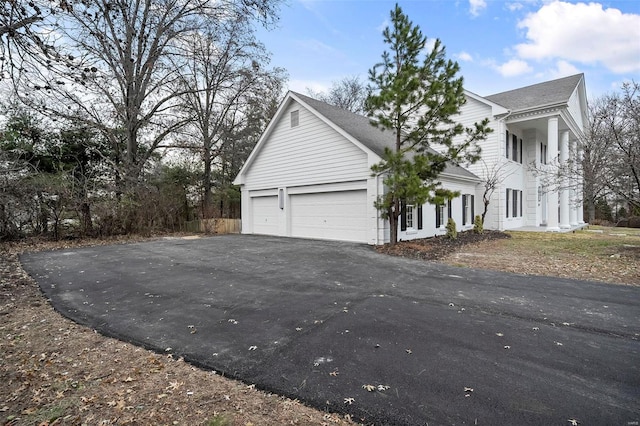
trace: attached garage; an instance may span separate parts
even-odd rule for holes
[[[278,196],[260,196],[252,198],[251,209],[252,224],[253,232],[257,234],[274,235],[278,235],[279,226],[278,225]]]
[[[294,194],[290,196],[290,224],[291,236],[296,237],[326,239],[367,243],[368,239],[367,220],[367,195],[366,190],[351,191],[331,192],[304,194]]]

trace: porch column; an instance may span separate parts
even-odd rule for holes
[[[578,190],[579,180],[577,170],[579,164],[577,160],[577,145],[575,140],[569,142],[569,151],[571,168],[569,198],[570,206],[569,204],[570,224],[572,228],[578,226]]]
[[[550,163],[554,168],[557,163],[558,149],[558,117],[550,117],[548,121],[547,141],[548,157]],[[558,225],[558,190],[550,185],[547,195],[547,231],[559,231],[560,229]]]
[[[569,130],[564,130],[560,136],[560,152],[559,165],[561,173],[560,180],[560,228],[565,229],[570,229],[571,227],[570,223],[569,204],[569,188],[570,184],[568,167],[569,149]]]
[[[584,220],[584,179],[582,175],[578,177],[579,181],[577,187],[578,194],[577,195],[577,214],[578,218],[577,219],[579,224],[581,225],[585,223]],[[581,166],[583,159],[583,153],[582,148],[579,144],[576,149],[577,153],[577,161]]]

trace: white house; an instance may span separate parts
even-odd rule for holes
[[[380,161],[384,147],[393,145],[393,134],[373,127],[368,118],[341,109],[294,92],[289,92],[235,180],[242,193],[242,233],[339,240],[376,244],[389,242],[389,225],[374,207],[374,202],[384,190],[381,177],[372,175],[370,167]],[[467,92],[467,101],[458,120],[467,126],[488,116],[494,132],[482,143],[483,161],[467,168],[449,166],[440,177],[444,188],[459,191],[461,195],[446,205],[403,206],[399,240],[422,238],[442,234],[448,217],[452,217],[460,230],[472,229],[474,215],[481,212],[484,174],[488,170],[507,170],[493,196],[484,227],[496,229],[510,229],[526,226],[545,226],[549,231],[576,225],[582,220],[580,202],[576,194],[560,186],[545,188],[539,175],[530,170],[529,164],[550,163],[560,153],[561,162],[576,154],[576,141],[580,140],[586,120],[586,101],[583,75],[577,75],[486,97]]]

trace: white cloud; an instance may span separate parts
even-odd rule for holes
[[[572,64],[564,60],[559,60],[556,64],[556,68],[552,69],[550,73],[552,79],[564,77],[577,74],[582,72]]]
[[[471,15],[475,17],[479,15],[483,9],[487,8],[487,4],[485,0],[469,0],[469,7],[470,5],[469,11]]]
[[[332,84],[323,81],[313,80],[306,80],[294,79],[288,81],[288,89],[303,94],[307,94],[307,90],[310,89],[316,93],[320,92],[327,93]]]
[[[388,19],[386,19],[375,29],[379,32],[382,33],[386,28],[390,26],[390,23]]]
[[[455,55],[456,58],[461,61],[468,62],[473,62],[473,57],[468,53],[464,51],[461,52]]]
[[[521,3],[517,2],[508,2],[506,5],[507,9],[512,12],[514,12],[523,8],[524,7]]]
[[[559,59],[587,64],[601,64],[616,73],[624,73],[640,71],[640,15],[624,13],[614,8],[603,9],[602,5],[597,3],[581,3],[573,4],[561,1],[556,1],[543,5],[537,12],[528,14],[517,26],[526,30],[527,42],[514,46],[519,58],[540,60]]]
[[[522,60],[518,59],[512,59],[501,65],[492,64],[493,68],[497,70],[503,77],[513,77],[532,72],[533,70],[531,66],[526,62]]]
[[[469,0],[470,10],[471,15],[475,17],[479,15],[481,11],[487,7],[487,4],[485,0]]]

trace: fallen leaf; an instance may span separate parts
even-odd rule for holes
[[[346,398],[344,398],[344,403],[350,405],[352,405],[355,401],[355,399],[350,397]]]
[[[370,392],[374,391],[376,388],[377,387],[369,384],[366,384],[361,387],[369,392]]]

